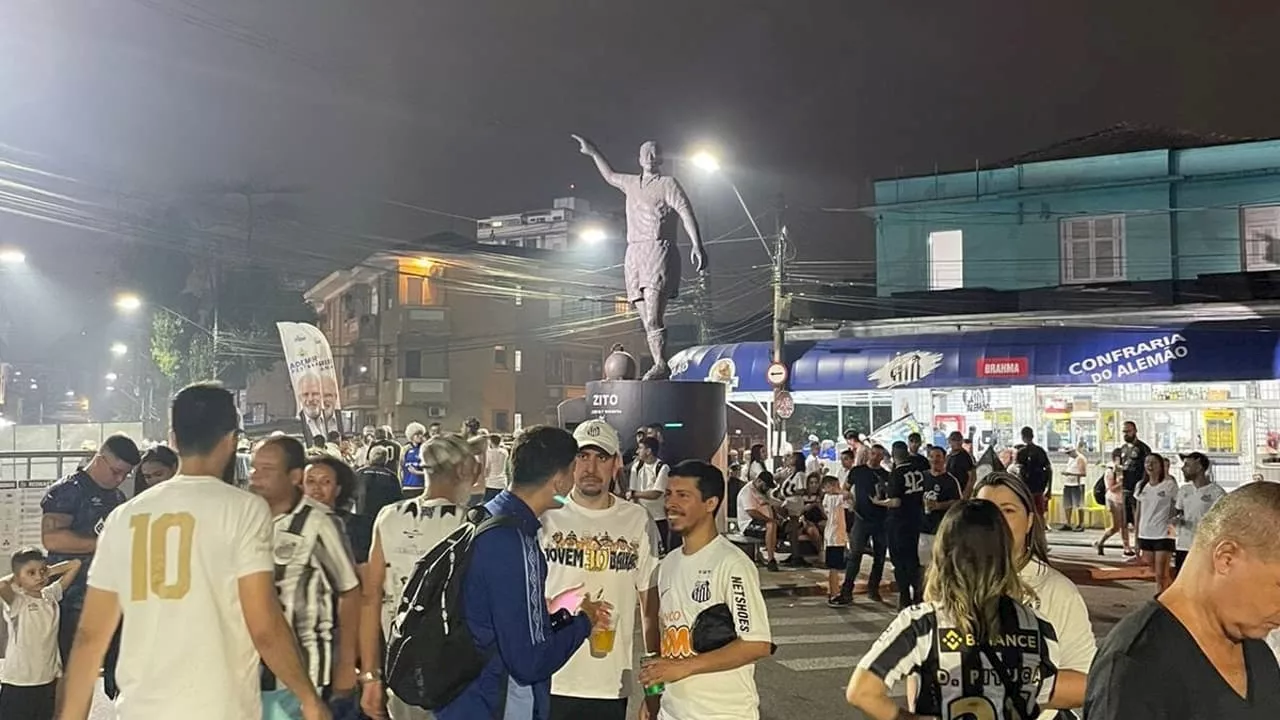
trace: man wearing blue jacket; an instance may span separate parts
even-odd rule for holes
[[[546,562],[537,539],[541,514],[562,504],[555,498],[568,496],[573,484],[573,467],[579,448],[572,435],[563,429],[545,426],[530,427],[517,439],[510,454],[511,474],[509,487],[484,506],[494,515],[513,518],[513,525],[495,528],[479,536],[472,547],[471,563],[463,579],[463,600],[468,626],[480,651],[493,653],[483,671],[454,702],[436,712],[438,720],[547,720],[550,708],[550,679],[589,637],[593,627],[609,618],[610,606],[584,598],[569,605],[577,614],[558,613],[553,620],[545,594]],[[563,605],[566,599],[558,596],[551,604]]]

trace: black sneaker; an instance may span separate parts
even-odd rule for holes
[[[883,604],[884,600],[882,596],[878,593],[868,593],[867,597],[871,601],[877,603]]]
[[[773,572],[779,572],[779,567],[777,562],[775,558],[774,560],[769,560],[766,565],[767,570]]]
[[[853,604],[852,597],[842,595],[838,595],[829,598],[827,602],[828,606],[834,608],[848,607]]]

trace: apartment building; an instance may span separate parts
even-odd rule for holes
[[[607,216],[593,211],[589,203],[581,198],[565,197],[554,199],[552,208],[540,209],[483,218],[477,221],[476,238],[480,244],[561,251],[584,245],[598,244],[610,234],[609,228],[613,223]]]
[[[439,422],[447,429],[459,428],[467,417],[476,417],[492,432],[513,432],[524,426],[555,421],[559,402],[584,394],[586,381],[600,378],[602,363],[612,344],[620,341],[639,357],[644,347],[638,319],[613,287],[619,283],[598,252],[586,255],[516,246],[483,245],[455,234],[444,233],[425,239],[413,254],[377,254],[352,268],[335,271],[304,293],[319,315],[318,324],[330,342],[339,375],[343,409],[355,411],[357,425],[391,425],[399,431],[409,422]]]

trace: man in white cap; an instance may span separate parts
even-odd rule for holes
[[[578,426],[573,434],[579,450],[574,467],[574,485],[564,507],[544,513],[538,539],[548,563],[546,594],[559,602],[576,593],[610,603],[615,608],[610,625],[595,629],[590,638],[552,678],[550,720],[624,720],[631,691],[635,608],[640,607],[646,651],[656,653],[660,647],[656,582],[659,546],[657,528],[644,507],[624,501],[607,490],[620,464],[618,433],[603,420],[592,419]]]

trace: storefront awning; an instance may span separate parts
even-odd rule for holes
[[[670,359],[673,380],[686,381],[716,381],[729,383],[729,392],[761,392],[771,390],[766,378],[766,372],[772,358],[772,345],[767,342],[748,342],[733,344],[696,346],[681,351]]]
[[[952,387],[1025,385],[1081,385],[1119,383],[1219,382],[1274,379],[1280,376],[1280,333],[1273,327],[1227,323],[1193,323],[1185,326],[1126,330],[1075,328],[1006,329],[950,335],[928,335],[819,341],[792,364],[791,389],[797,391],[881,390],[902,387]]]

